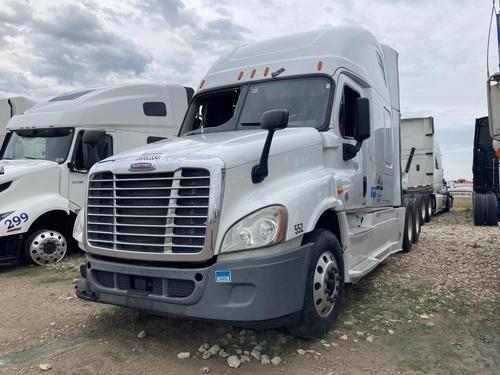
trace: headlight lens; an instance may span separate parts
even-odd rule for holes
[[[73,237],[78,243],[82,243],[83,242],[83,238],[84,218],[84,209],[82,209],[78,212],[73,229]]]
[[[15,212],[13,211],[8,212],[0,213],[0,221],[1,221],[13,213]]]
[[[285,207],[281,206],[269,206],[253,213],[247,216],[232,226],[226,234],[222,245],[221,252],[228,252],[258,248],[267,246],[282,242],[285,238],[287,215]]]

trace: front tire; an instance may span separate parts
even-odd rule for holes
[[[497,218],[497,200],[495,195],[490,193],[485,195],[484,204],[485,202],[485,222],[487,226],[497,226],[498,219]]]
[[[63,259],[67,251],[67,241],[64,235],[56,231],[48,229],[42,229],[40,230],[35,230],[28,238],[25,244],[25,250],[28,261],[38,265],[47,265],[59,262]]]
[[[289,328],[290,332],[302,338],[308,339],[321,337],[327,333],[334,324],[340,312],[343,303],[344,291],[344,268],[340,245],[336,237],[332,232],[322,229],[317,229],[304,237],[304,243],[314,243],[311,249],[311,262],[309,268],[306,284],[304,303],[300,322],[295,326]]]

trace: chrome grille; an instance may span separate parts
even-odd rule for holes
[[[173,172],[116,174],[108,171],[95,173],[90,177],[87,206],[87,238],[90,246],[113,250],[153,253],[200,253],[204,247],[207,227],[210,187],[210,171],[200,168],[183,168]]]

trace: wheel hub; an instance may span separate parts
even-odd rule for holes
[[[67,245],[66,240],[60,232],[44,230],[35,233],[29,240],[27,245],[28,255],[34,263],[41,265],[45,265],[58,262],[65,256],[67,249]]]
[[[340,273],[335,259],[333,255],[330,251],[325,251],[320,256],[317,262],[314,276],[313,295],[315,308],[318,315],[324,318],[328,317],[333,309],[339,293]]]

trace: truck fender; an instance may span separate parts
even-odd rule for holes
[[[49,212],[56,211],[61,211],[66,212],[69,216],[68,200],[59,195],[53,194],[40,197],[37,200],[27,199],[16,202],[17,209],[5,210],[8,211],[15,211],[0,222],[0,237],[14,235],[18,235],[26,233],[31,229],[33,223],[37,221],[41,216]]]

